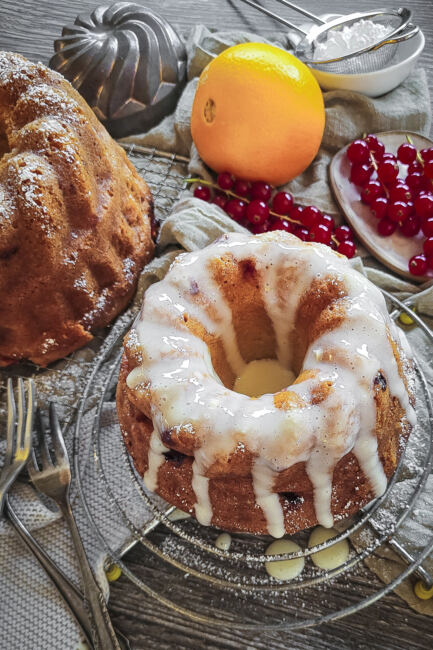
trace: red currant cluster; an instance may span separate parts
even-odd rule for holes
[[[346,225],[336,227],[333,219],[330,215],[324,214],[316,207],[312,206],[303,207],[294,203],[291,193],[281,191],[277,192],[267,183],[263,181],[258,181],[251,183],[242,180],[236,179],[228,172],[218,174],[217,184],[199,179],[187,179],[191,182],[201,182],[194,188],[194,196],[203,200],[214,203],[224,210],[232,219],[249,229],[252,233],[257,234],[269,231],[282,230],[296,235],[300,240],[318,242],[327,245],[349,258],[353,257],[356,251],[351,229]]]
[[[433,148],[422,149],[419,153],[408,136],[408,141],[399,146],[397,156],[385,151],[385,145],[374,135],[368,135],[363,139],[358,139],[351,143],[347,150],[347,156],[351,164],[350,181],[359,187],[362,202],[369,205],[372,215],[378,219],[377,232],[384,237],[392,235],[398,229],[401,234],[409,238],[416,236],[421,231],[426,238],[423,243],[423,252],[409,259],[409,271],[414,275],[424,275],[428,269],[433,269]],[[399,169],[398,162],[408,167],[405,178],[399,177]]]

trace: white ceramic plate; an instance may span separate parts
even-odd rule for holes
[[[330,183],[337,201],[349,224],[353,229],[360,241],[370,253],[386,266],[399,275],[412,281],[421,282],[433,278],[433,270],[429,270],[426,276],[413,276],[408,269],[408,261],[412,256],[422,252],[422,244],[424,237],[421,231],[415,238],[406,238],[397,231],[389,237],[383,237],[378,234],[377,229],[378,220],[371,214],[369,207],[361,202],[359,188],[350,182],[350,163],[347,158],[346,153],[348,145],[335,154],[330,166]],[[386,147],[386,151],[396,154],[399,145],[406,141],[406,132],[410,135],[418,150],[425,148],[433,147],[433,141],[426,137],[412,132],[393,131],[376,134]],[[406,176],[406,165],[401,165],[400,176]]]

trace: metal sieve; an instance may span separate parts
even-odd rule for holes
[[[246,3],[301,34],[303,38],[297,45],[294,54],[305,63],[327,72],[337,74],[356,74],[372,72],[382,69],[390,64],[396,53],[398,43],[410,39],[418,33],[419,27],[411,23],[412,12],[408,8],[387,9],[365,12],[357,12],[326,22],[302,8],[286,0],[276,0],[282,4],[306,16],[317,24],[308,31],[309,32],[251,0],[241,0]],[[326,42],[330,35],[354,24],[362,20],[369,20],[375,24],[387,27],[389,31],[386,37],[374,43],[347,54],[328,59],[319,58],[317,51],[318,46]]]

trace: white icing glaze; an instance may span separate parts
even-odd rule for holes
[[[303,460],[312,484],[318,523],[332,527],[331,501],[333,469],[340,459],[351,450],[355,454],[376,495],[382,494],[386,487],[386,478],[378,454],[375,432],[376,409],[372,387],[379,370],[384,373],[391,395],[399,399],[411,425],[416,420],[404,383],[401,379],[388,336],[399,342],[400,338],[389,317],[382,293],[343,259],[321,244],[304,244],[290,236],[276,238],[231,233],[201,252],[181,255],[177,257],[165,279],[147,290],[141,313],[134,326],[143,362],[128,375],[128,387],[145,384],[150,392],[155,436],[172,427],[190,426],[201,442],[194,455],[192,486],[196,496],[195,514],[201,523],[210,524],[212,517],[207,471],[218,458],[228,458],[242,440],[256,459],[252,468],[253,485],[257,501],[263,510],[270,534],[280,538],[284,533],[284,517],[278,496],[273,491],[275,474]],[[239,375],[245,366],[238,347],[230,310],[210,272],[209,261],[227,254],[238,262],[253,258],[260,278],[263,299],[276,333],[278,360],[288,366],[292,358],[291,339],[298,303],[315,279],[325,277],[344,286],[346,295],[339,298],[347,316],[339,326],[316,339],[307,350],[302,369],[316,369],[316,376],[291,386],[290,390],[298,394],[307,406],[289,410],[276,408],[271,393],[253,399],[225,388],[213,369],[207,345],[185,327],[185,319],[192,318],[202,323],[208,331],[221,338],[230,364],[235,374]],[[321,403],[311,404],[311,390],[327,380],[333,388]],[[158,452],[152,445],[148,480],[154,483]]]
[[[231,543],[231,537],[228,533],[224,532],[219,535],[215,541],[215,545],[218,549],[226,551],[230,549]]]
[[[159,468],[164,461],[164,452],[169,451],[169,449],[162,444],[158,431],[155,428],[151,435],[149,452],[148,457],[148,469],[143,476],[143,480],[147,488],[152,491],[155,491],[157,487],[157,477]]]

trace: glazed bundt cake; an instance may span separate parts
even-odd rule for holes
[[[150,222],[152,202],[149,190],[121,149],[112,139],[82,98],[63,77],[41,64],[35,64],[16,54],[0,52],[0,366],[25,358],[43,366],[83,345],[92,338],[91,330],[104,326],[125,307],[133,292],[139,272],[153,252]]]
[[[117,394],[119,420],[126,446],[147,487],[178,507],[195,515],[199,522],[229,530],[268,533],[276,537],[315,525],[331,526],[334,520],[350,515],[385,490],[415,420],[413,371],[407,342],[388,315],[382,293],[351,266],[347,259],[321,244],[305,243],[282,231],[258,235],[228,234],[204,250],[178,255],[165,278],[147,289],[142,309],[125,341]],[[233,384],[248,362],[274,358],[297,375],[293,384],[283,390],[253,398],[232,391]]]

